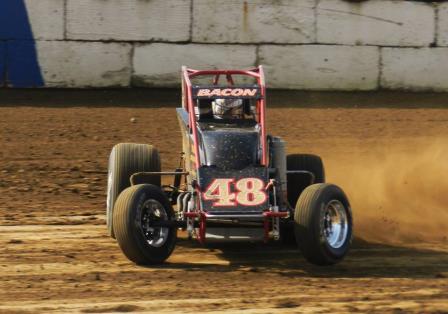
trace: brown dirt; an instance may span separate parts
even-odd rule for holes
[[[111,147],[118,142],[147,142],[160,148],[165,170],[177,165],[180,137],[173,108],[2,107],[0,111],[0,313],[37,313],[60,312],[100,313],[111,312],[234,312],[257,313],[304,312],[448,312],[448,181],[447,177],[448,129],[448,109],[429,109],[271,108],[268,113],[269,131],[286,139],[289,152],[310,152],[322,155],[327,165],[327,179],[343,186],[352,201],[355,218],[355,234],[366,241],[357,241],[345,262],[334,267],[320,268],[307,264],[295,248],[271,244],[229,244],[204,247],[183,239],[166,265],[152,268],[135,266],[126,260],[113,240],[105,235],[105,192],[107,159]],[[131,117],[137,117],[136,123],[129,122]]]

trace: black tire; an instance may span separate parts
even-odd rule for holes
[[[305,174],[294,175],[294,174],[287,175],[287,191],[288,201],[291,207],[295,206],[300,195],[306,187],[314,183],[325,183],[325,175],[324,166],[322,160],[319,156],[310,154],[292,154],[287,156],[287,170],[300,170],[312,172],[314,174],[315,178],[314,182],[310,182],[312,178],[309,175]],[[296,245],[296,241],[294,231],[294,225],[286,221],[282,226],[281,230],[281,239],[284,244],[291,245]]]
[[[113,209],[117,198],[124,189],[130,186],[130,176],[137,172],[158,172],[161,168],[161,163],[158,151],[155,147],[145,144],[121,143],[114,146],[111,152],[109,160],[108,175],[107,200],[107,223],[108,233],[111,237],[115,238],[113,227]],[[160,186],[161,182],[160,176],[154,176],[149,183]]]
[[[317,265],[331,265],[340,262],[346,255],[350,247],[353,231],[352,215],[349,202],[345,194],[338,186],[331,184],[315,184],[306,188],[300,196],[296,206],[294,218],[295,222],[294,229],[297,243],[305,258],[310,262]],[[330,217],[326,214],[336,213],[337,210],[342,221],[345,221],[344,226],[339,233],[336,228],[335,233],[328,233],[323,229],[329,226],[331,220],[324,220]]]
[[[304,189],[308,186],[312,184],[325,182],[325,173],[324,166],[322,160],[319,156],[310,154],[292,154],[287,156],[287,170],[299,170],[308,171],[314,174],[315,178],[314,182],[311,182],[310,176],[305,174],[295,175],[293,174],[287,175],[287,190],[288,200],[289,204],[293,207],[295,206],[300,195]]]
[[[141,184],[126,188],[118,197],[114,209],[113,225],[117,241],[121,249],[126,257],[133,262],[140,265],[157,264],[164,262],[171,254],[174,249],[177,237],[177,230],[175,227],[157,228],[153,229],[154,234],[161,233],[163,228],[167,233],[160,246],[151,245],[148,237],[145,234],[144,216],[149,202],[157,202],[157,208],[166,213],[164,220],[173,220],[175,213],[167,197],[159,187],[149,184]]]

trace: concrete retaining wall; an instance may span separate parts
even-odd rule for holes
[[[180,66],[184,64],[194,68],[249,68],[261,63],[265,65],[268,87],[311,90],[361,90],[394,89],[448,91],[448,1],[435,2],[392,0],[347,1],[342,0],[89,0],[1,0],[0,5],[0,85],[4,87],[178,87]]]

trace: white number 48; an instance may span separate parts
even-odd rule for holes
[[[219,178],[214,180],[208,187],[203,195],[204,200],[214,201],[213,206],[234,206],[238,205],[249,206],[255,206],[263,204],[267,200],[267,195],[265,191],[265,184],[261,179],[255,178],[244,178],[237,181],[234,179]],[[231,185],[234,185],[236,191],[231,193]]]

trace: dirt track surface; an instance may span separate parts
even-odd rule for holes
[[[448,109],[311,109],[273,108],[268,111],[270,133],[283,137],[288,143],[288,152],[310,152],[322,155],[327,165],[327,178],[343,186],[352,200],[355,222],[355,233],[369,241],[357,241],[346,260],[336,267],[320,268],[308,265],[294,247],[285,247],[275,244],[231,244],[202,247],[194,242],[181,239],[173,255],[165,265],[151,268],[135,266],[125,259],[114,240],[106,237],[105,218],[105,193],[107,160],[111,147],[117,142],[142,142],[155,144],[161,151],[164,169],[170,169],[177,164],[180,137],[173,108],[88,108],[2,107],[0,111],[0,313],[40,313],[57,312],[94,313],[117,312],[243,312],[247,313],[320,312],[406,312],[439,313],[448,312],[448,260],[446,182],[443,165],[448,139]],[[422,200],[429,200],[424,209],[411,207]],[[378,171],[392,176],[377,176]],[[131,117],[137,117],[136,123],[129,122]],[[429,170],[419,173],[421,166]]]

